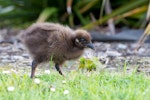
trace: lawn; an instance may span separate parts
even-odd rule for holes
[[[60,76],[55,70],[50,70],[52,71],[48,74],[44,73],[40,75],[36,75],[36,78],[32,79],[30,79],[28,74],[17,74],[13,72],[8,74],[9,73],[3,73],[2,69],[0,72],[0,100],[149,100],[150,96],[150,77],[145,75],[145,74],[130,73],[126,74],[127,73],[121,73],[104,71],[98,72],[99,71],[87,72],[74,71],[70,72],[65,72],[65,77]]]

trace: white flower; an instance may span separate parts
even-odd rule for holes
[[[62,83],[65,84],[67,82],[64,80],[62,80]]]
[[[46,74],[50,74],[50,70],[45,70],[44,73]]]
[[[70,91],[66,90],[64,92],[65,95],[69,94],[69,92]]]
[[[56,89],[52,87],[49,89],[53,92],[55,92]]]
[[[10,86],[6,89],[9,91],[14,91],[15,87],[11,86]]]
[[[38,84],[40,83],[40,80],[37,78],[35,78],[34,81],[37,85]]]
[[[2,71],[3,74],[10,74],[10,71]]]

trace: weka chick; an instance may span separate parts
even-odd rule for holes
[[[66,26],[63,26],[59,24],[49,23],[38,23],[33,25],[27,29],[23,35],[23,42],[26,46],[33,59],[32,63],[31,78],[33,78],[35,73],[35,68],[36,70],[37,65],[43,62],[50,61],[51,58],[54,63],[55,63],[55,67],[58,72],[62,75],[63,75],[59,67],[61,65],[67,60],[75,59],[79,57],[83,54],[84,48],[89,48],[94,49],[94,47],[91,41],[91,37],[89,33],[87,31],[79,29],[77,30],[73,30]]]

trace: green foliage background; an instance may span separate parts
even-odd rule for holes
[[[70,26],[74,27],[78,25],[83,26],[83,28],[87,29],[91,29],[96,25],[105,25],[110,18],[116,18],[115,21],[115,25],[120,26],[118,27],[126,26],[134,28],[139,28],[145,25],[146,21],[146,19],[145,21],[149,1],[147,0],[110,0],[111,7],[112,9],[112,13],[107,15],[103,9],[104,9],[103,2],[107,0],[73,0],[72,5],[72,14],[70,15],[67,14],[66,5],[68,0],[0,0],[0,26],[3,27],[13,27],[11,26],[27,27],[28,25],[40,20],[40,21],[44,21],[57,22],[70,25]],[[93,14],[96,20],[94,23],[90,16],[91,12]],[[123,16],[123,15],[129,13],[131,14],[127,16]],[[133,10],[136,10],[137,8],[137,13],[133,12]],[[100,14],[103,13],[102,15]]]

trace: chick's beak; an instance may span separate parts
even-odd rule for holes
[[[93,42],[91,42],[87,44],[87,47],[93,49],[94,51],[94,47],[92,43]]]

